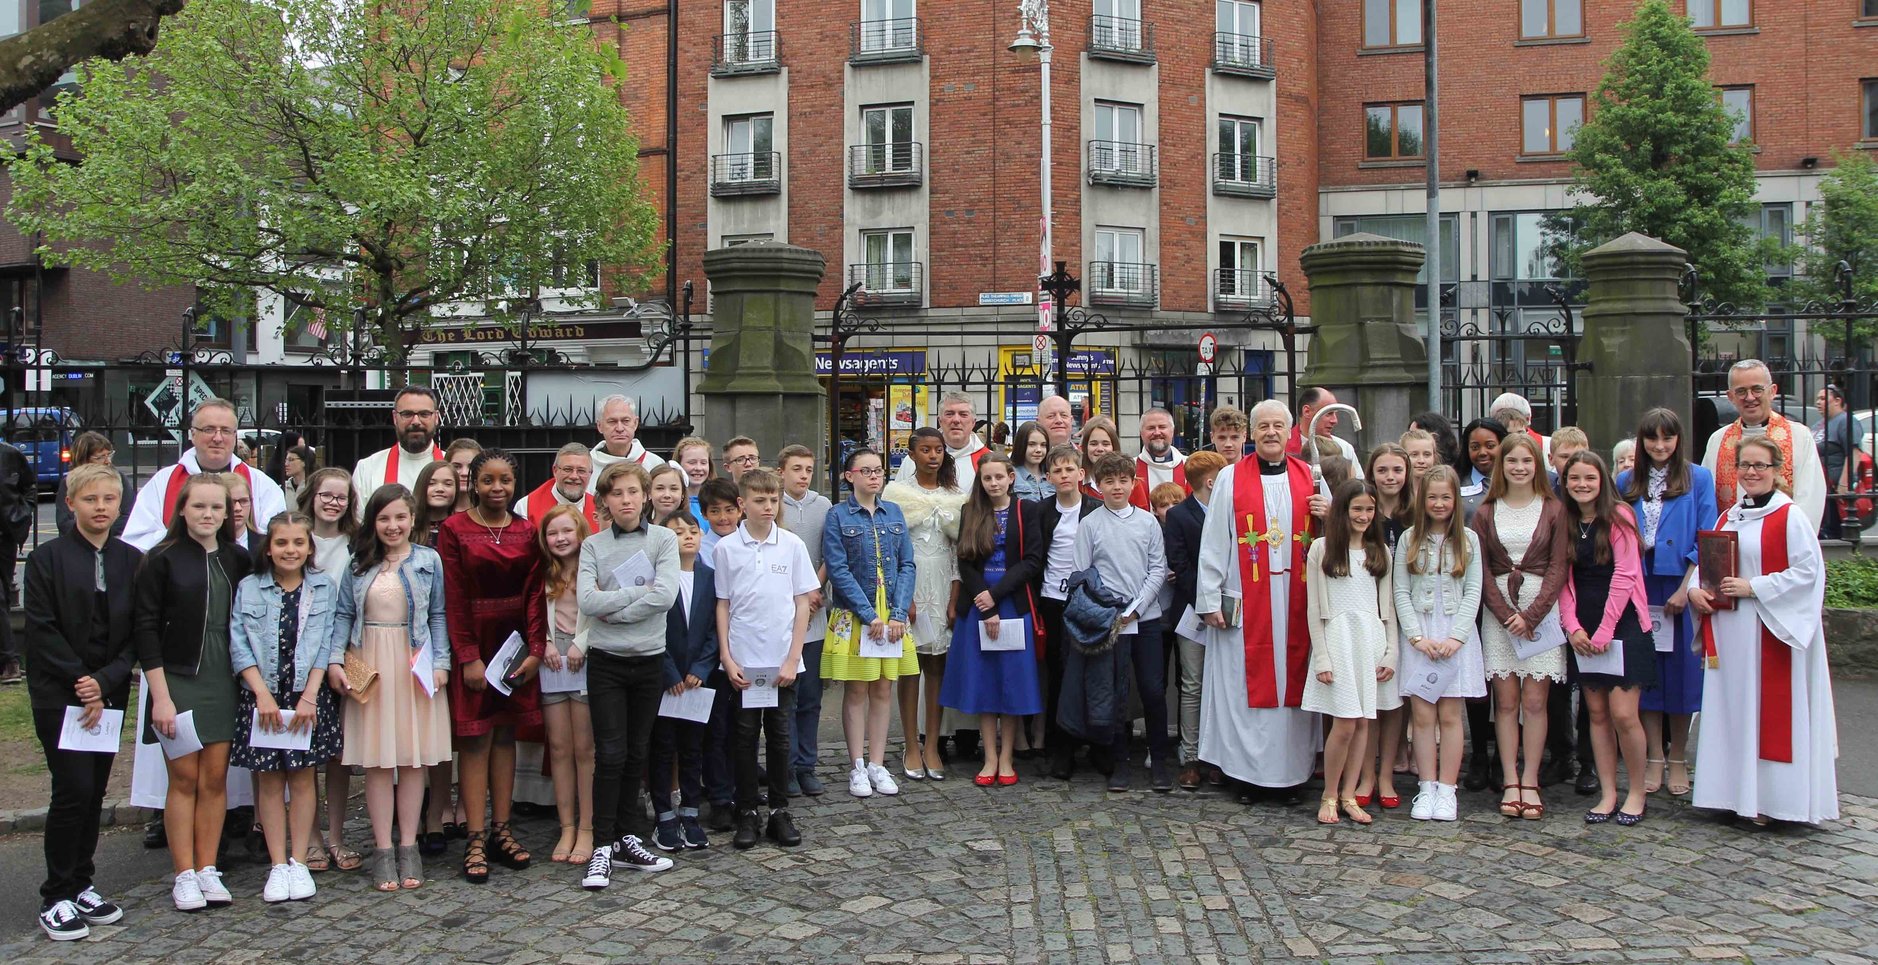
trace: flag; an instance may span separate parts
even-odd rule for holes
[[[312,317],[305,330],[308,334],[321,341],[327,340],[328,332],[325,313],[323,308],[313,308]]]

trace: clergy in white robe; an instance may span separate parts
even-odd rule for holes
[[[1839,816],[1836,779],[1837,735],[1822,620],[1825,568],[1813,524],[1784,493],[1770,492],[1760,496],[1749,495],[1724,514],[1719,528],[1738,533],[1737,573],[1753,594],[1734,599],[1734,608],[1708,615],[1702,643],[1711,660],[1705,676],[1693,792],[1694,806],[1813,825]],[[1750,462],[1765,458],[1765,448],[1749,445],[1742,450]]]
[[[1746,491],[1735,474],[1736,449],[1742,441],[1763,436],[1777,445],[1783,456],[1778,472],[1794,502],[1817,530],[1823,520],[1827,493],[1826,479],[1811,432],[1803,423],[1791,422],[1771,407],[1779,391],[1766,364],[1751,358],[1734,364],[1728,372],[1728,394],[1740,414],[1738,419],[1716,430],[1708,439],[1701,464],[1715,476],[1718,508],[1725,513]]]
[[[1200,543],[1195,609],[1207,622],[1198,756],[1234,779],[1264,787],[1293,788],[1310,780],[1323,729],[1317,715],[1300,709],[1309,651],[1303,560],[1313,534],[1312,517],[1328,509],[1321,496],[1314,496],[1309,466],[1283,452],[1291,417],[1281,403],[1269,400],[1254,408],[1251,418],[1255,454],[1221,471],[1215,482]],[[1240,619],[1226,626],[1235,610]]]

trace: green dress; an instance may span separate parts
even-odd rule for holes
[[[233,741],[238,687],[232,672],[230,654],[230,620],[234,596],[233,587],[214,555],[208,559],[209,588],[202,652],[196,674],[190,675],[173,668],[166,668],[165,678],[177,713],[193,710],[197,735],[203,744]]]

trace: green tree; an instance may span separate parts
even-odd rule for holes
[[[68,0],[62,4],[40,4],[41,26],[0,41],[0,111],[6,111],[52,86],[73,65],[94,56],[118,61],[128,56],[148,54],[155,44],[163,18],[180,12],[185,0],[92,0],[80,6]],[[79,7],[59,16],[59,8]]]
[[[1710,58],[1704,41],[1665,0],[1643,0],[1622,29],[1624,40],[1608,61],[1588,118],[1578,130],[1568,155],[1574,163],[1574,190],[1584,200],[1567,214],[1577,229],[1567,256],[1574,260],[1583,250],[1635,230],[1686,250],[1697,270],[1703,294],[1742,305],[1759,305],[1766,294],[1764,263],[1778,247],[1760,242],[1746,222],[1754,211],[1754,164],[1748,145],[1733,144],[1735,117],[1720,104],[1708,77]]]
[[[400,365],[432,309],[449,302],[531,294],[590,261],[608,267],[616,289],[631,291],[659,254],[656,212],[643,196],[637,172],[638,143],[616,87],[625,74],[616,54],[597,45],[588,30],[557,25],[541,5],[503,0],[428,0],[421,4],[359,3],[351,0],[191,0],[142,62],[91,61],[81,67],[79,92],[61,97],[55,118],[82,164],[63,159],[34,129],[24,154],[10,162],[15,192],[7,214],[22,230],[45,232],[45,257],[150,285],[196,284],[211,292],[271,291],[295,295],[341,325],[359,308],[390,361]]]
[[[1844,296],[1836,274],[1841,261],[1851,268],[1853,298],[1862,306],[1878,305],[1878,163],[1858,151],[1836,155],[1834,169],[1819,181],[1820,199],[1814,203],[1809,217],[1798,229],[1805,242],[1791,253],[1799,269],[1788,289],[1790,301],[1797,303],[1812,301],[1837,309]],[[1868,340],[1878,336],[1878,325],[1867,320],[1855,328],[1855,339]],[[1831,323],[1821,323],[1817,331],[1836,342],[1844,340],[1841,326]]]

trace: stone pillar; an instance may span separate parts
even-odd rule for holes
[[[1676,410],[1685,428],[1683,444],[1692,457],[1704,440],[1693,438],[1691,349],[1686,328],[1687,307],[1679,300],[1678,282],[1688,258],[1687,252],[1634,231],[1582,255],[1582,261],[1590,284],[1577,359],[1590,367],[1577,375],[1579,421],[1595,451],[1607,454],[1618,440],[1634,436],[1639,417],[1649,408],[1663,406]]]
[[[1416,276],[1426,258],[1422,245],[1359,233],[1309,247],[1300,256],[1311,292],[1311,319],[1318,332],[1312,339],[1303,384],[1329,388],[1341,402],[1355,406],[1366,428],[1355,436],[1360,454],[1379,442],[1395,440],[1415,415],[1426,410],[1427,357],[1422,328],[1415,315]]]
[[[819,450],[825,432],[825,393],[816,375],[813,342],[816,293],[824,274],[825,260],[819,252],[780,243],[760,242],[705,252],[703,264],[712,292],[713,332],[708,370],[697,386],[703,408],[702,435],[718,443],[742,434],[755,440],[767,462],[787,444],[800,443]]]

